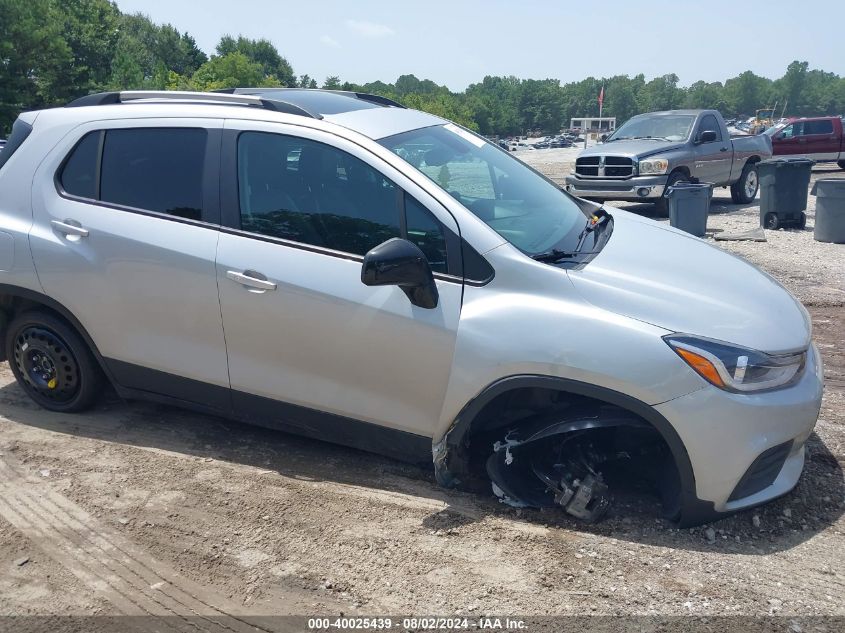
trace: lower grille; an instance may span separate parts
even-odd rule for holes
[[[793,444],[791,440],[767,450],[758,456],[745,473],[730,496],[729,502],[747,497],[760,491],[771,485],[775,480],[780,472]]]

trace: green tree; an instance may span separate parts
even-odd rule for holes
[[[52,103],[55,95],[65,90],[65,78],[63,72],[72,61],[72,53],[61,33],[61,16],[54,3],[49,0],[0,0],[0,134],[6,135],[12,123],[21,110],[41,107]]]
[[[111,65],[118,36],[118,28],[120,14],[114,3],[104,0],[65,0],[55,3],[60,12],[61,28],[61,36],[71,51],[71,58],[65,65],[62,72],[66,75],[61,87],[57,87],[52,97],[55,102],[64,102],[75,97],[102,89],[107,85],[111,72]]]
[[[237,39],[225,34],[221,39],[216,48],[218,55],[223,56],[236,52],[243,54],[252,61],[260,65],[265,78],[274,77],[283,85],[292,87],[296,85],[296,79],[292,68],[286,59],[281,56],[275,46],[268,39],[260,39],[254,40],[239,35]]]
[[[724,90],[725,94],[725,99],[732,113],[749,115],[754,114],[757,109],[768,106],[771,81],[759,76],[748,70],[735,77],[726,81]]]
[[[672,74],[668,74],[656,78],[646,84],[641,90],[639,94],[639,106],[642,111],[655,111],[676,109],[681,106],[684,97],[683,92],[677,85],[679,81],[678,75]]]
[[[605,81],[605,96],[603,112],[603,116],[616,117],[618,126],[626,120],[639,112],[637,104],[637,90],[640,86],[636,80],[632,80],[627,76],[615,76]]]
[[[331,76],[327,77],[323,85],[323,89],[336,90],[341,90],[341,82],[338,76]]]
[[[282,84],[274,77],[265,75],[263,67],[258,63],[251,60],[241,52],[233,52],[225,55],[214,56],[194,73],[190,85],[193,89],[205,91],[243,86],[270,87],[278,87]]]

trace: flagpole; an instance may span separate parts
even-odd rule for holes
[[[602,85],[601,98],[599,101],[600,106],[599,119],[600,119],[599,123],[599,127],[601,130],[601,121],[603,109],[604,87]]]

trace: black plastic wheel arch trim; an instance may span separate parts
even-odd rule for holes
[[[69,323],[83,339],[100,367],[105,373],[110,382],[115,383],[115,378],[109,369],[92,338],[74,315],[63,305],[51,298],[36,291],[7,284],[0,284],[0,295],[4,295],[32,301],[55,312]],[[4,331],[0,333],[5,335]]]
[[[473,430],[473,422],[484,407],[496,397],[512,390],[526,388],[539,388],[553,390],[591,398],[628,410],[651,424],[664,440],[671,451],[680,479],[680,508],[678,516],[670,517],[682,527],[701,524],[727,515],[716,511],[712,502],[701,500],[696,495],[695,476],[687,451],[680,437],[666,418],[651,406],[623,393],[603,387],[570,379],[537,375],[514,375],[496,381],[483,390],[463,408],[443,438],[432,445],[433,460],[437,482],[446,487],[455,487],[467,473],[469,465],[468,443]]]

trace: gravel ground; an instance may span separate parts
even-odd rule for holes
[[[680,531],[656,516],[655,502],[643,493],[620,497],[607,520],[593,526],[582,525],[557,512],[519,511],[499,505],[491,497],[437,488],[430,472],[365,453],[152,404],[124,403],[110,396],[94,411],[79,415],[48,414],[31,403],[16,386],[4,364],[0,380],[0,615],[235,614],[242,616],[293,614],[585,615],[786,616],[776,630],[809,632],[808,616],[845,616],[845,484],[841,467],[845,458],[844,246],[815,243],[810,231],[767,231],[767,243],[720,244],[764,268],[802,298],[814,318],[816,339],[825,358],[826,392],[804,475],[794,492],[770,504],[700,528]],[[721,194],[715,199],[709,229],[733,232],[756,227],[756,206],[734,207]],[[567,149],[520,153],[555,178],[560,175]],[[185,630],[214,629],[207,621]],[[98,630],[94,620],[77,630]],[[826,630],[841,630],[842,619]]]

